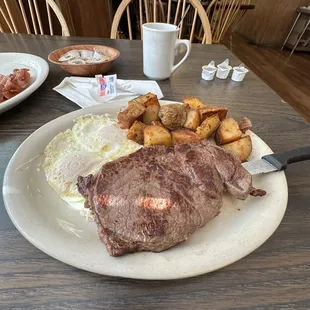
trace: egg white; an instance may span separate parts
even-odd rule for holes
[[[92,218],[89,210],[84,208],[84,197],[79,193],[76,185],[78,176],[86,176],[89,174],[95,174],[99,171],[103,164],[134,152],[142,147],[138,144],[126,138],[126,132],[119,127],[115,120],[106,115],[86,115],[75,120],[73,128],[60,133],[48,144],[44,151],[45,159],[43,166],[47,181],[49,184],[62,199],[75,209],[80,210],[81,214],[87,218]]]

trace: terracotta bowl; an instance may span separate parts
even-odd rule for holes
[[[97,74],[103,74],[110,70],[114,61],[119,57],[120,53],[119,51],[113,48],[107,46],[97,45],[72,45],[74,46],[69,46],[58,49],[52,52],[48,56],[48,60],[53,63],[57,65],[67,72],[74,76],[93,76]],[[92,64],[65,64],[57,60],[66,53],[71,50],[89,50],[93,51],[95,49],[111,57],[111,60]]]

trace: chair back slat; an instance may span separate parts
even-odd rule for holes
[[[162,1],[163,0],[157,0],[159,1],[159,5],[161,16],[161,22],[165,22],[165,18],[166,20],[165,15],[164,7]]]
[[[7,0],[4,0],[5,6],[7,11],[13,27],[15,33],[17,33],[17,31],[16,24],[11,11],[9,6]]]
[[[146,22],[148,23],[150,22],[149,11],[149,7],[148,0],[144,0],[145,12],[146,18]],[[141,30],[142,32],[142,29]]]
[[[153,0],[153,21],[156,22],[157,22],[157,0]]]
[[[28,34],[30,34],[31,33],[29,24],[28,20],[24,6],[23,1],[21,0],[19,0],[19,6],[20,6],[23,18],[26,28]]]
[[[176,25],[180,9],[181,4],[181,0],[178,0],[177,5],[175,16],[174,21],[174,25]]]
[[[9,19],[1,6],[0,7],[0,12],[3,18],[6,23],[6,24],[11,32],[13,33],[15,32],[12,25],[11,24]],[[3,27],[0,28],[3,29]]]
[[[143,21],[143,11],[142,4],[142,0],[139,0],[139,15],[140,31],[141,39],[143,39],[142,27]]]
[[[54,35],[52,12],[56,16],[61,27],[62,35],[70,36],[69,29],[63,15],[54,0],[1,0],[4,4],[2,7],[0,3],[0,20],[1,24],[0,32],[11,31],[9,32],[15,33],[42,34],[49,33],[50,35]],[[45,23],[44,18],[48,20]]]
[[[35,34],[39,34],[38,33],[37,27],[35,19],[35,15],[32,2],[31,0],[28,0],[28,3],[30,11],[32,23]]]
[[[172,0],[168,0],[168,4],[167,15],[167,23],[170,23],[171,14],[171,10]]]
[[[186,0],[183,0],[182,10],[180,18],[182,18],[184,16],[186,5]],[[179,35],[179,39],[181,38],[182,34],[184,19],[182,19],[180,26]],[[179,22],[178,20],[177,22]]]
[[[196,24],[197,17],[198,13],[198,11],[196,8],[194,14],[193,22],[190,35],[190,42],[193,42],[194,35]]]
[[[127,15],[127,20],[129,32],[129,39],[132,40],[132,30],[131,23],[130,10],[128,5],[126,9]]]
[[[40,33],[42,36],[44,33],[42,23],[41,17],[40,14],[38,7],[37,0],[33,0],[35,9],[36,17],[37,20],[39,25]]]
[[[51,14],[51,10],[49,5],[47,1],[46,3],[46,7],[48,18],[49,28],[51,36],[52,35],[54,35],[52,20]]]

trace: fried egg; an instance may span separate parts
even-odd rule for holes
[[[142,147],[138,144],[126,138],[126,132],[119,127],[115,120],[106,115],[94,115],[90,114],[79,118],[75,120],[73,128],[60,133],[54,137],[47,146],[44,151],[45,159],[43,167],[47,181],[57,194],[72,207],[78,210],[88,219],[92,218],[90,211],[84,208],[84,197],[79,193],[76,185],[78,176],[86,176],[89,174],[96,174],[105,163],[130,154]]]

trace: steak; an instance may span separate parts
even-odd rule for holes
[[[86,198],[85,207],[90,208],[94,212],[99,236],[111,256],[120,256],[126,253],[142,251],[149,251],[160,252],[188,239],[190,235],[220,213],[224,190],[238,199],[246,199],[252,190],[252,177],[241,165],[240,160],[231,153],[219,147],[205,141],[196,143],[177,145],[173,147],[157,146],[142,148],[134,153],[103,165],[97,176],[90,175],[78,178],[78,190]]]

